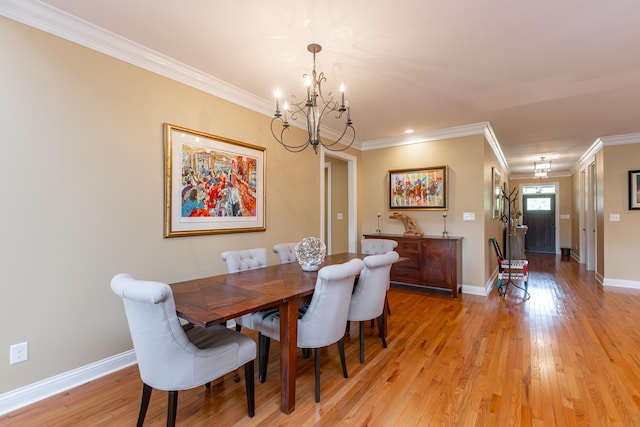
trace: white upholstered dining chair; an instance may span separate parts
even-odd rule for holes
[[[344,352],[344,338],[348,311],[355,277],[363,269],[364,263],[361,259],[354,259],[345,263],[323,267],[319,270],[315,288],[311,302],[306,310],[300,310],[305,313],[298,319],[297,347],[304,349],[314,349],[315,367],[315,392],[316,402],[320,402],[320,348],[337,343],[339,351],[344,377],[348,377]],[[280,318],[279,313],[274,313],[264,318],[259,330],[261,334],[259,342],[259,376],[261,383],[266,380],[270,339],[280,340]]]
[[[361,239],[361,253],[369,255],[377,255],[384,254],[395,249],[398,245],[397,241],[390,239],[376,239]],[[386,304],[387,313],[391,315],[390,305],[387,300]],[[387,290],[390,289],[388,285]],[[372,326],[373,328],[373,321]]]
[[[111,288],[123,301],[143,386],[142,398],[137,425],[142,427],[153,388],[168,391],[167,426],[175,425],[179,390],[185,390],[204,385],[209,386],[211,381],[244,366],[245,382],[249,417],[253,417],[255,413],[254,386],[254,361],[256,354],[256,343],[250,338],[219,325],[206,328],[194,327],[185,331],[177,317],[173,294],[169,285],[160,282],[137,280],[130,275],[122,273],[115,276],[111,281]]]
[[[252,249],[229,251],[221,253],[221,259],[226,263],[228,272],[231,273],[265,267],[267,266],[267,248],[252,248]],[[267,313],[263,312],[250,313],[234,319],[237,331],[241,331],[242,326],[256,330],[258,324]],[[274,310],[267,310],[268,314]]]
[[[273,252],[279,256],[280,262],[282,264],[293,262],[297,261],[297,255],[295,249],[297,243],[281,243],[273,246]]]
[[[396,251],[391,251],[381,255],[371,255],[364,258],[364,267],[359,277],[351,298],[347,320],[350,321],[359,321],[360,363],[364,363],[364,334],[363,321],[378,319],[379,335],[382,341],[383,347],[387,347],[384,331],[384,318],[383,313],[385,306],[386,295],[389,282],[389,277],[391,265],[398,260],[399,255]]]

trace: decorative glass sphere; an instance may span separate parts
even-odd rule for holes
[[[303,270],[308,271],[314,271],[318,270],[319,266],[323,261],[326,253],[326,246],[318,237],[306,237],[294,247],[299,262]]]

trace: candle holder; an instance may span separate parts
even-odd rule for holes
[[[377,213],[377,228],[375,232],[378,235],[382,234],[381,233],[380,225],[380,221],[381,213]]]
[[[447,213],[443,213],[444,231],[442,233],[442,237],[447,237],[448,235],[448,233],[446,227],[446,221]]]

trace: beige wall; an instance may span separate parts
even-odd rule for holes
[[[270,264],[279,262],[270,249],[273,244],[320,233],[320,158],[312,150],[294,155],[275,144],[269,130],[269,118],[85,48],[0,17],[0,50],[7,59],[0,70],[2,84],[0,142],[0,196],[6,207],[0,211],[2,252],[0,267],[2,280],[0,352],[0,393],[118,354],[132,348],[121,301],[110,291],[109,282],[114,274],[125,271],[142,278],[171,282],[226,272],[219,255],[224,250],[251,247],[268,247]],[[163,121],[261,146],[266,147],[266,232],[163,239]],[[9,366],[9,345],[29,341],[29,362]],[[303,200],[291,194],[308,195]]]
[[[362,152],[361,188],[361,203],[360,220],[362,233],[373,233],[377,226],[377,213],[381,213],[381,229],[383,233],[403,234],[404,230],[403,226],[398,220],[390,220],[388,171],[395,169],[416,168],[443,165],[448,165],[449,169],[447,230],[451,236],[463,236],[463,262],[462,283],[466,286],[484,287],[486,279],[484,257],[477,254],[483,254],[486,246],[484,233],[485,209],[485,184],[480,177],[486,176],[485,165],[477,159],[484,158],[484,137],[480,135],[449,139]],[[443,228],[442,210],[417,210],[405,212],[417,221],[425,235],[441,235]],[[463,221],[463,212],[474,212],[476,217],[475,221]]]
[[[602,242],[603,276],[610,281],[631,281],[640,282],[640,274],[638,270],[638,241],[640,241],[640,210],[629,210],[628,170],[640,170],[640,144],[628,144],[620,145],[605,146],[602,151],[603,168],[606,172],[603,182],[603,195],[604,203],[602,211]],[[609,220],[610,214],[620,214],[620,222]]]

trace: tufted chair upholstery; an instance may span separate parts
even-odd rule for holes
[[[264,267],[267,267],[267,253],[266,248],[256,248],[252,249],[231,251],[226,251],[221,254],[221,259],[226,262],[228,271],[230,273]]]
[[[175,425],[178,391],[193,388],[208,383],[244,365],[248,408],[249,417],[253,417],[255,412],[254,399],[254,361],[256,354],[256,345],[252,339],[221,326],[214,326],[207,328],[194,327],[186,331],[182,327],[176,313],[175,305],[171,288],[165,283],[137,280],[130,275],[122,273],[115,276],[111,281],[111,287],[115,294],[122,297],[143,385],[143,391],[138,423],[140,427],[144,420],[153,388],[169,391],[167,425]]]
[[[361,239],[361,251],[363,254],[374,255],[384,254],[395,249],[398,245],[397,241],[389,239]]]
[[[293,262],[297,261],[297,257],[295,249],[296,243],[281,243],[273,246],[273,252],[278,254],[281,264]]]
[[[363,321],[378,319],[379,334],[385,349],[387,346],[384,334],[384,319],[383,312],[385,305],[385,300],[390,278],[390,273],[391,265],[399,259],[399,254],[393,250],[385,254],[379,255],[371,255],[364,258],[364,268],[361,273],[351,298],[348,316],[348,321],[359,321],[360,348],[360,363],[364,363],[364,334]]]
[[[344,378],[348,377],[344,355],[344,337],[351,295],[355,278],[364,266],[363,260],[354,259],[346,263],[324,267],[319,270],[311,303],[298,321],[297,346],[304,349],[314,349],[315,367],[315,382],[316,402],[320,402],[320,370],[319,349],[334,343],[338,343]],[[266,375],[270,338],[278,340],[280,336],[280,314],[276,312],[264,318],[259,330],[261,334],[259,342],[259,373],[261,382],[266,381]]]

